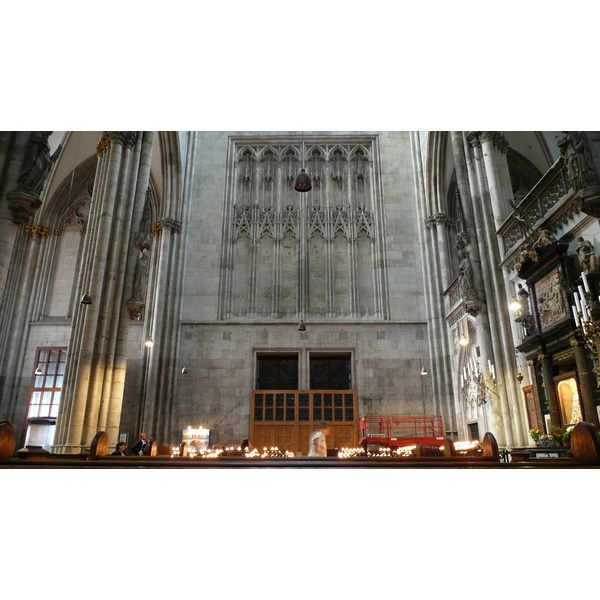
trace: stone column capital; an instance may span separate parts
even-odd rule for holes
[[[436,214],[429,216],[426,221],[426,225],[429,229],[433,229],[440,225],[444,225],[449,223],[449,216],[445,213],[436,213]]]
[[[506,154],[508,149],[509,144],[502,133],[494,131],[486,131],[482,132],[479,132],[479,139],[481,143],[491,142],[492,144],[504,154]]]
[[[166,217],[152,224],[152,235],[154,236],[160,234],[164,229],[168,229],[173,233],[180,233],[182,224],[179,221]]]
[[[134,147],[136,140],[136,132],[117,131],[119,132],[106,132],[99,141],[96,148],[96,153],[98,158],[104,155],[108,150],[113,142],[118,143],[126,147]]]
[[[481,142],[480,137],[481,132],[469,132],[467,135],[467,140],[472,147],[474,148],[479,147],[481,146]]]

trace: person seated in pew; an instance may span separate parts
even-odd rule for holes
[[[126,453],[126,446],[125,442],[121,441],[116,444],[115,452],[111,453],[111,456],[124,456]]]

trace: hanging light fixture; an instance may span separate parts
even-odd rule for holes
[[[90,293],[89,292],[85,292],[81,299],[81,304],[83,304],[88,305],[92,303],[92,298]]]
[[[183,367],[181,373],[183,374],[187,374],[188,372],[186,368],[187,367]]]
[[[304,166],[304,146],[303,131],[302,133],[302,167],[300,172],[297,178],[294,186],[296,191],[301,192],[307,192],[311,190],[312,186],[311,181],[309,176],[306,172]]]
[[[466,346],[469,344],[469,340],[465,335],[464,333],[463,333],[460,338],[458,343],[462,346]]]
[[[148,336],[145,342],[145,344],[147,347],[151,347],[155,344],[150,336]]]
[[[302,319],[298,326],[298,330],[300,331],[304,331],[306,330],[306,326]]]
[[[521,305],[519,301],[513,296],[509,305],[509,309],[512,311],[517,311],[521,309]]]
[[[426,368],[424,367],[422,367],[421,371],[421,375],[423,376],[428,375],[428,372]]]

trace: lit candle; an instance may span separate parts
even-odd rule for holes
[[[581,304],[581,308],[582,318],[584,321],[588,321],[589,319],[587,308],[587,307],[584,301],[582,301]]]
[[[580,327],[580,322],[575,306],[572,306],[573,316],[577,327]]]
[[[582,278],[584,286],[586,292],[590,292],[590,291],[587,279],[586,274],[585,272],[582,272]]]

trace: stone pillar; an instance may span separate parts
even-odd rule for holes
[[[127,341],[132,319],[127,310],[121,310],[115,346],[111,385],[106,387],[104,391],[99,423],[99,428],[107,433],[111,446],[117,443],[118,437],[128,356]],[[147,190],[149,185],[154,132],[144,132],[143,138],[139,168],[135,190],[134,208],[131,222],[135,228],[140,223],[147,199]],[[135,268],[139,253],[139,249],[135,244],[128,248],[128,263],[126,267],[122,298],[126,299],[131,297],[133,293],[133,283]],[[149,292],[146,288],[146,307]]]
[[[91,206],[90,219],[84,243],[78,292],[89,291],[92,296],[92,304],[86,306],[78,304],[75,311],[69,345],[63,392],[57,423],[54,452],[77,453],[91,441],[100,426],[106,426],[108,418],[104,403],[109,402],[112,392],[116,341],[121,312],[127,310],[122,296],[134,198],[140,161],[141,135],[134,132],[111,132],[104,135],[97,147],[99,162]],[[115,379],[120,380],[122,373],[118,373]]]
[[[514,348],[503,277],[496,265],[500,264],[499,246],[492,211],[489,207],[493,204],[488,186],[487,172],[481,146],[481,141],[478,133],[472,133],[463,137],[470,186],[473,210],[477,231],[477,238],[481,260],[486,306],[489,318],[489,332],[495,353],[492,359],[496,368],[498,386],[497,390],[502,410],[496,416],[502,416],[507,445],[524,444],[526,440],[524,428],[524,402],[515,378]]]
[[[497,132],[481,132],[479,136],[485,167],[494,219],[495,229],[497,230],[502,224],[509,213],[510,204],[507,200],[512,199],[512,191],[510,198],[507,195],[507,183],[504,179],[508,178],[508,190],[511,190],[506,155],[508,144],[502,135]]]
[[[561,424],[560,413],[555,388],[552,364],[552,360],[550,356],[546,354],[542,354],[538,356],[538,358],[542,365],[542,370],[543,374],[545,391],[549,409],[550,421],[551,426],[560,426]]]
[[[427,218],[432,212],[425,186],[426,175],[421,152],[421,141],[417,132],[411,132],[411,141],[415,179],[415,194],[417,198],[417,218],[420,225],[418,229],[419,239],[423,250],[421,267],[423,274],[426,302],[425,315],[431,325],[426,328],[432,355],[436,360],[432,365],[433,408],[438,414],[442,414],[446,430],[457,431],[456,407],[454,399],[457,387],[453,387],[450,348],[449,334],[440,299],[444,291],[441,287],[441,269],[435,236],[431,229],[437,225],[433,219]]]
[[[583,343],[573,338],[570,343],[574,350],[582,402],[586,421],[600,427],[598,416],[593,397],[593,388],[588,366],[587,357]]]
[[[41,246],[47,236],[47,228],[41,228],[37,226],[25,225],[23,229],[23,248],[18,254],[22,255],[20,262],[21,274],[19,288],[19,300],[15,302],[11,314],[6,316],[8,320],[8,326],[5,343],[2,354],[2,371],[4,376],[0,388],[0,408],[4,416],[13,421],[18,416],[18,408],[19,366],[22,360],[24,345],[27,338],[26,333],[32,306],[34,302],[33,293]]]

